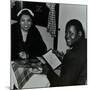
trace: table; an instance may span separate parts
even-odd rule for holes
[[[31,68],[29,67],[25,67],[20,65],[16,62],[15,61],[11,61],[11,89],[13,89],[13,85],[15,85],[18,89],[22,89],[26,88],[24,89],[30,88],[34,88],[49,87],[50,85],[50,83],[47,77],[47,75],[41,72],[35,73],[31,72]]]

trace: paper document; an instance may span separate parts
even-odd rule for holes
[[[51,49],[50,51],[49,51],[45,54],[43,56],[48,63],[52,68],[52,69],[56,69],[60,64],[61,66],[61,62],[58,58],[52,51]]]

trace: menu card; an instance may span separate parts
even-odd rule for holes
[[[61,62],[56,55],[56,53],[55,55],[51,49],[47,52],[47,53],[43,55],[44,58],[47,62],[52,68],[52,69],[56,69],[57,67],[61,65]]]

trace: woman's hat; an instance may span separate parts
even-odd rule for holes
[[[28,11],[32,17],[33,15],[34,17],[34,13],[29,9],[25,8],[23,9],[22,9],[18,12],[17,17],[19,17],[22,13],[24,11]]]

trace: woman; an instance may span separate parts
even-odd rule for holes
[[[22,9],[17,15],[18,19],[18,23],[15,24],[11,26],[11,59],[14,60],[21,59],[25,59],[29,58],[28,59],[39,56],[43,55],[47,50],[45,43],[43,41],[39,31],[37,29],[33,23],[33,19],[34,15],[32,11],[28,9]]]

